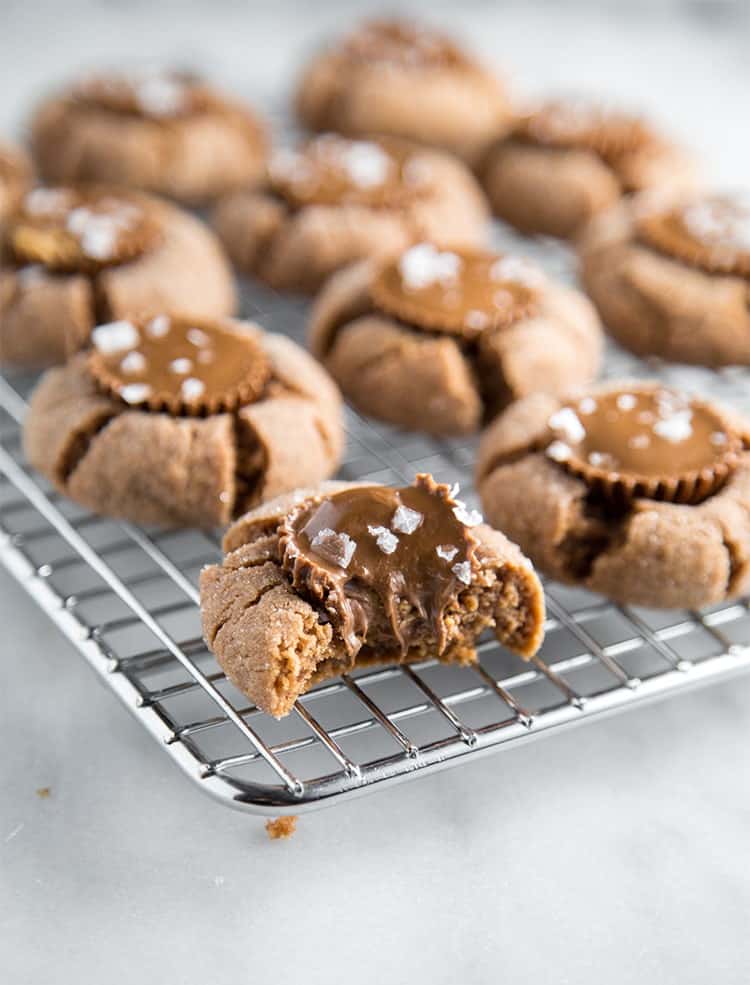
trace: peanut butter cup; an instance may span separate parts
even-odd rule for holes
[[[10,224],[7,239],[18,263],[41,264],[51,271],[71,272],[86,272],[131,261],[156,247],[162,238],[158,217],[145,201],[137,201],[123,192],[104,189],[83,190],[62,187],[58,188],[38,188],[26,194],[19,211]]]
[[[545,574],[551,578],[600,593],[623,604],[662,608],[699,608],[746,594],[750,587],[750,422],[719,405],[653,382],[608,382],[561,398],[536,393],[514,403],[496,419],[481,438],[475,480],[487,518],[507,531]]]
[[[555,411],[548,422],[553,437],[546,449],[547,455],[584,480],[592,490],[619,501],[643,497],[670,502],[693,504],[700,502],[720,489],[736,466],[743,447],[742,438],[715,407],[698,399],[660,386],[639,385],[600,392],[596,397],[586,396]]]
[[[446,663],[466,664],[475,661],[477,639],[490,627],[501,642],[527,659],[537,651],[543,634],[544,606],[540,583],[525,558],[504,536],[481,522],[481,517],[454,497],[458,491],[436,483],[429,475],[419,475],[414,485],[396,489],[336,482],[269,501],[235,522],[224,538],[225,557],[222,564],[205,568],[201,576],[201,606],[205,639],[230,680],[261,709],[278,717],[289,713],[296,699],[317,682],[368,664],[400,663],[437,658]]]
[[[521,257],[421,241],[385,261],[356,265],[339,273],[322,289],[313,311],[309,331],[310,350],[327,366],[351,402],[361,411],[402,427],[441,435],[466,434],[476,430],[512,400],[533,390],[567,391],[571,386],[589,381],[596,373],[601,359],[601,330],[593,309],[582,294],[549,280],[536,266]]]
[[[418,475],[415,485],[398,489],[381,486],[354,487],[312,504],[304,504],[290,512],[280,526],[282,564],[294,587],[323,604],[350,654],[355,656],[365,641],[371,622],[388,629],[404,655],[428,622],[436,642],[436,654],[441,655],[449,640],[444,618],[450,599],[471,582],[476,566],[474,553],[477,543],[465,521],[482,522],[452,497],[449,486],[436,484],[430,475]]]
[[[737,197],[713,195],[697,198],[660,208],[656,205],[636,211],[636,230],[644,242],[669,256],[685,261],[708,272],[750,277],[750,201]]]
[[[423,328],[472,337],[487,329],[503,327],[532,316],[537,311],[540,288],[544,285],[544,277],[540,270],[522,259],[483,251],[441,249],[429,243],[421,243],[411,248],[395,260],[383,265],[373,278],[371,292],[375,305],[386,313]]]
[[[259,399],[271,374],[268,358],[256,335],[227,323],[201,322],[160,315],[150,319],[122,321],[98,326],[92,334],[93,349],[89,357],[89,370],[102,390],[132,406],[144,406],[151,410],[201,416],[229,411]]]

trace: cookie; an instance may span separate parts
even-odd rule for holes
[[[620,603],[662,608],[701,608],[744,594],[750,589],[750,423],[711,402],[652,383],[629,381],[582,389],[565,397],[534,394],[514,404],[492,424],[481,440],[477,466],[477,487],[489,521],[507,531],[542,572],[559,581],[588,588]]]
[[[0,224],[15,211],[31,184],[32,176],[32,170],[30,161],[24,151],[19,148],[0,142]]]
[[[581,278],[611,334],[623,345],[638,354],[715,367],[731,364],[750,365],[750,204],[741,198],[708,194],[678,195],[658,192],[639,196],[630,204],[621,205],[592,221],[580,239]]]
[[[501,81],[447,35],[410,21],[377,20],[364,23],[359,28],[316,56],[301,75],[296,91],[296,112],[302,124],[315,131],[336,131],[352,136],[379,134],[401,137],[442,149],[473,163],[490,143],[509,128],[512,116],[508,95]]]
[[[526,659],[537,651],[543,634],[544,602],[539,580],[519,550],[455,497],[457,491],[420,474],[414,485],[401,488],[340,482],[302,491],[265,504],[238,521],[225,535],[223,564],[206,567],[201,574],[201,606],[205,639],[230,680],[262,710],[279,718],[289,712],[297,698],[315,683],[368,663],[403,663],[435,657],[446,663],[468,664],[476,661],[476,644],[481,632],[490,627],[500,641]]]
[[[228,196],[215,211],[215,227],[236,266],[277,288],[313,294],[330,274],[351,262],[369,257],[394,254],[418,238],[449,234],[454,242],[475,244],[484,241],[489,213],[481,190],[471,173],[459,162],[443,154],[396,140],[352,140],[328,133],[313,139],[298,151],[279,152],[270,163],[267,188],[261,192],[244,192]]]
[[[343,445],[340,398],[335,385],[308,354],[286,337],[265,332],[253,324],[229,320],[204,321],[161,315],[150,318],[122,320],[95,328],[90,351],[76,355],[66,366],[48,371],[33,394],[24,427],[24,448],[29,462],[67,496],[95,512],[144,523],[170,527],[212,527],[226,523],[259,502],[297,486],[321,481],[336,469]]]
[[[231,270],[215,237],[198,219],[159,199],[133,192],[95,187],[40,187],[30,191],[0,232],[0,363],[28,367],[42,367],[60,363],[85,346],[96,323],[121,319],[133,313],[184,312],[199,318],[223,317],[234,312],[237,299]]]
[[[687,186],[695,183],[694,165],[684,152],[655,131],[642,119],[585,99],[549,101],[521,117],[510,134],[492,145],[480,167],[486,192],[496,215],[526,233],[572,238],[590,218],[615,204],[625,195],[660,186]]]
[[[45,181],[56,184],[81,183],[116,184],[159,194],[190,204],[206,203],[234,189],[254,186],[263,174],[269,148],[264,125],[254,112],[191,74],[175,71],[146,70],[97,74],[82,78],[40,105],[31,123],[31,144],[39,172]]]
[[[313,309],[309,332],[309,347],[332,374],[351,403],[362,412],[398,426],[439,435],[467,435],[513,400],[537,389],[555,392],[594,378],[601,360],[602,336],[596,312],[583,294],[548,280],[537,268],[521,258],[465,248],[443,248],[421,241],[386,263],[363,262],[340,272],[324,287]]]

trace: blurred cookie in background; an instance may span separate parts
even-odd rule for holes
[[[32,181],[32,166],[27,154],[19,147],[0,141],[0,224],[8,217],[19,205],[24,194],[30,186]]]

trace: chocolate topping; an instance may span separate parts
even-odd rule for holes
[[[395,20],[375,20],[365,24],[344,41],[341,50],[346,59],[353,62],[374,63],[385,63],[406,68],[468,68],[472,63],[464,51],[445,35],[432,30],[427,30],[413,23]]]
[[[435,638],[439,654],[444,651],[447,640],[445,617],[450,603],[469,585],[476,567],[475,552],[477,541],[469,527],[482,519],[470,513],[447,486],[436,484],[430,475],[418,475],[415,485],[397,489],[381,486],[355,487],[319,500],[304,502],[284,519],[280,532],[283,568],[291,575],[293,586],[322,604],[351,656],[365,644],[371,627],[393,639],[393,648],[404,654],[428,625]]]
[[[224,324],[191,321],[160,315],[148,320],[115,322],[95,328],[92,335],[93,348],[88,361],[89,370],[101,388],[127,404],[175,414],[198,415],[220,413],[254,401],[261,396],[270,374],[269,362],[260,341],[250,332]]]
[[[285,199],[293,209],[313,205],[355,204],[376,208],[395,208],[413,200],[425,192],[429,185],[429,173],[420,154],[409,146],[392,139],[381,139],[377,141],[353,140],[331,134],[325,134],[309,141],[301,150],[280,152],[274,156],[268,169],[272,190]]]
[[[189,73],[174,71],[136,71],[89,76],[74,85],[71,92],[72,98],[79,103],[118,114],[136,116],[157,120],[166,120],[186,117],[210,109],[216,101],[212,91],[196,77]]]
[[[639,211],[636,217],[636,230],[641,239],[647,244],[668,255],[711,272],[750,276],[750,201],[736,197],[707,196],[687,202],[666,204],[661,207],[657,204]]]
[[[562,148],[587,148],[607,159],[633,151],[652,141],[653,137],[649,129],[641,119],[623,112],[610,109],[604,105],[580,97],[549,101],[522,119],[517,126],[517,135],[532,142]]]
[[[506,327],[535,313],[543,276],[537,268],[520,258],[476,250],[460,249],[443,250],[429,243],[420,243],[405,251],[399,258],[386,264],[376,272],[370,287],[373,303],[387,313],[422,328],[474,338],[487,328]]]
[[[719,489],[734,469],[743,446],[742,438],[714,406],[676,391],[655,385],[643,384],[633,387],[606,390],[565,405],[548,420],[551,437],[545,453],[597,491],[617,500],[628,500],[642,497],[679,503],[697,503]]]
[[[62,187],[58,188],[36,188],[26,195],[8,230],[8,243],[13,254],[19,263],[40,263],[54,271],[94,272],[101,268],[131,261],[156,246],[161,239],[161,229],[157,218],[145,204],[124,192],[101,189],[83,190]]]

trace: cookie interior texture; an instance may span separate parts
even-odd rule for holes
[[[523,656],[531,656],[540,645],[543,623],[543,595],[538,580],[518,549],[454,498],[455,491],[421,474],[414,485],[400,489],[340,483],[329,491],[309,492],[261,507],[230,529],[224,543],[228,553],[222,565],[205,568],[200,582],[205,637],[230,679],[262,709],[279,717],[289,712],[296,698],[316,682],[364,663],[399,662],[437,657],[446,662],[468,663],[476,659],[475,642],[486,627],[493,627],[498,638]]]
[[[736,197],[713,195],[670,204],[660,205],[658,201],[636,211],[635,230],[642,241],[662,253],[708,272],[750,277],[750,201]]]
[[[653,383],[605,384],[566,400],[541,394],[526,398],[504,413],[485,433],[478,454],[477,483],[489,520],[503,526],[544,572],[558,580],[583,585],[623,603],[662,607],[701,607],[741,592],[750,576],[750,483],[747,424],[713,404]]]
[[[103,268],[132,261],[159,245],[162,235],[158,218],[143,200],[137,200],[126,192],[97,188],[86,190],[61,187],[35,189],[26,195],[18,212],[9,223],[6,238],[11,253],[17,264],[40,264],[53,272],[72,272],[93,273]]]
[[[224,412],[261,398],[271,373],[268,359],[257,337],[245,330],[225,324],[160,315],[150,319],[124,320],[99,326],[92,333],[93,348],[88,361],[89,371],[103,391],[129,405],[178,414],[206,415]]]

